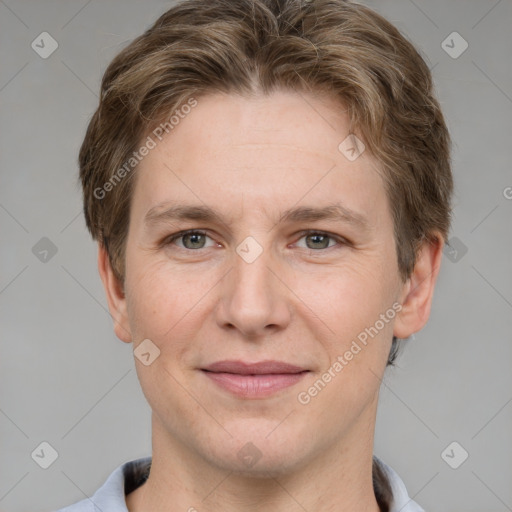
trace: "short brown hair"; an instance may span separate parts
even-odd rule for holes
[[[329,94],[348,110],[352,133],[358,133],[368,150],[381,165],[393,221],[399,272],[404,281],[411,275],[420,244],[434,241],[436,231],[446,240],[450,225],[450,203],[453,186],[450,164],[450,138],[439,104],[434,95],[432,78],[428,67],[413,45],[390,23],[367,7],[344,0],[184,0],[168,10],[149,29],[120,52],[109,65],[102,79],[100,103],[90,122],[79,155],[80,174],[83,190],[85,220],[92,237],[107,248],[112,269],[120,282],[124,282],[124,258],[134,180],[136,162],[133,155],[147,135],[181,106],[204,94],[220,92],[245,95],[268,94],[277,89]],[[380,504],[389,501],[390,491],[378,466],[374,463],[374,483]],[[388,363],[392,365],[397,353],[397,341],[394,337]]]
[[[112,268],[120,281],[124,281],[124,257],[134,173],[126,171],[121,180],[119,171],[130,159],[146,134],[190,98],[211,92],[250,94],[257,92],[267,94],[277,88],[328,93],[348,107],[353,132],[361,135],[368,150],[381,163],[394,223],[399,270],[404,281],[413,270],[418,247],[437,230],[446,240],[450,223],[450,200],[453,186],[450,165],[450,138],[439,104],[434,95],[430,71],[421,56],[393,25],[365,6],[343,0],[188,0],[179,3],[164,14],[149,29],[120,52],[109,65],[102,80],[99,106],[91,119],[79,155],[80,176],[83,188],[85,221],[92,236],[107,248]]]

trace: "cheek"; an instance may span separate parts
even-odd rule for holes
[[[127,251],[127,279],[126,283],[127,299],[127,306],[130,322],[137,333],[143,329],[150,329],[151,334],[159,338],[172,327],[179,317],[185,313],[186,306],[190,305],[197,288],[193,286],[193,281],[182,272],[171,271],[167,263],[160,258],[156,258],[154,254],[132,251]]]
[[[331,269],[323,276],[316,276],[303,281],[297,294],[304,297],[304,301],[315,314],[316,318],[313,322],[325,324],[327,336],[319,338],[328,354],[331,362],[348,351],[355,352],[349,366],[356,368],[360,365],[369,365],[378,368],[382,361],[386,361],[392,337],[393,325],[396,312],[393,308],[396,298],[397,276],[383,265],[376,257],[373,260],[343,268]],[[319,331],[311,325],[312,332]]]
[[[377,399],[381,378],[385,368],[391,344],[394,318],[397,314],[393,306],[392,280],[385,275],[365,268],[353,269],[324,281],[324,292],[310,295],[311,309],[316,310],[321,321],[329,326],[328,335],[318,338],[328,356],[325,360],[316,380],[311,383],[311,387],[302,390],[310,399],[316,417],[320,419],[324,417],[326,422],[332,422],[332,414],[346,415],[348,410],[353,415],[361,414],[366,407]],[[320,322],[316,319],[317,327],[309,326],[312,332],[318,332]]]
[[[179,383],[184,381],[181,364],[190,358],[190,352],[194,346],[197,322],[195,316],[201,312],[200,297],[205,294],[199,287],[198,283],[182,272],[166,270],[162,264],[138,261],[132,266],[130,278],[127,282],[127,310],[132,331],[134,335],[134,348],[145,339],[150,339],[158,348],[159,354],[150,365],[146,366],[136,361],[136,370],[145,396],[153,411],[166,417],[169,423],[169,428],[178,428],[180,422],[174,418],[187,417],[194,405],[187,397]]]
[[[136,344],[147,338],[157,345],[162,356],[160,364],[172,365],[179,361],[185,362],[186,367],[189,363],[194,346],[194,340],[211,306],[209,294],[218,282],[218,277],[213,272],[196,275],[188,268],[177,268],[165,260],[151,261],[151,257],[147,256],[145,262],[141,256],[137,262],[134,258],[129,281],[127,278],[127,311],[131,328]]]

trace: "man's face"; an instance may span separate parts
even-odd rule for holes
[[[334,450],[358,450],[362,440],[372,439],[378,390],[390,348],[398,302],[405,288],[399,277],[391,214],[379,168],[366,151],[351,162],[350,143],[343,153],[338,146],[349,134],[348,117],[334,100],[289,91],[250,99],[218,94],[198,98],[198,104],[161,142],[140,162],[133,199],[126,250],[126,319],[115,332],[135,347],[148,338],[161,354],[147,366],[136,360],[139,381],[152,409],[157,442],[179,447],[221,468],[255,471],[286,471]],[[209,208],[217,217],[178,218],[166,209]],[[338,206],[337,217],[314,216],[316,210]],[[172,236],[187,229],[201,231],[171,240]],[[270,361],[279,362],[250,368],[245,365]]]

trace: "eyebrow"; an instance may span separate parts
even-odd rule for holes
[[[324,220],[336,221],[351,225],[363,230],[369,229],[369,223],[366,217],[361,214],[338,203],[322,207],[294,207],[287,210],[282,214],[278,223],[309,222]],[[155,206],[146,213],[144,220],[144,224],[148,227],[163,223],[181,220],[192,220],[217,223],[226,225],[231,223],[223,218],[222,215],[206,205],[169,205],[166,203]]]

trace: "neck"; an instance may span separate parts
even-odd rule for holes
[[[360,427],[341,442],[296,469],[285,474],[271,473],[255,476],[246,476],[214,466],[206,461],[195,451],[171,438],[157,417],[153,416],[153,457],[150,475],[146,483],[126,497],[129,512],[168,511],[171,503],[174,509],[192,512],[261,512],[271,510],[275,512],[316,512],[380,512],[373,490],[372,475],[373,429],[362,432]]]

